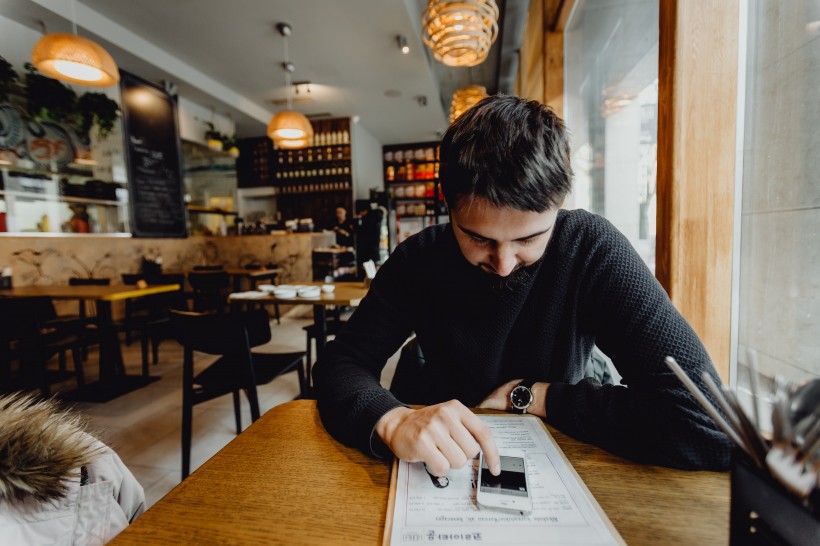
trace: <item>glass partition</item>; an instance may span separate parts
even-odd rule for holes
[[[737,325],[736,381],[739,389],[749,391],[748,349],[755,350],[765,389],[777,374],[794,383],[820,375],[820,278],[820,186],[816,175],[820,170],[820,86],[820,3],[813,1],[785,2],[774,0],[749,0],[745,5],[748,15],[740,26],[747,29],[747,42],[739,44],[745,48],[745,86],[739,90],[739,100],[746,102],[742,117],[742,181],[737,190],[741,197],[738,298],[736,307]]]
[[[583,208],[606,217],[628,238],[650,268],[654,271],[655,250],[657,111],[659,9],[657,1],[631,0],[616,2],[605,0],[577,0],[565,32],[565,93],[564,116],[572,137],[574,188],[565,205],[569,208]]]

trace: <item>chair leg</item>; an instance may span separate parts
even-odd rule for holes
[[[311,374],[310,374],[312,367],[312,350],[313,340],[311,335],[308,332],[306,336],[307,337],[306,354],[305,368],[307,372],[306,377],[307,384],[308,390],[311,386]]]
[[[158,332],[154,331],[151,337],[152,359],[153,364],[156,365],[158,364],[158,350],[160,342],[161,341]]]
[[[274,307],[275,318],[278,326],[281,324],[280,315],[280,311],[279,304],[275,302]]]
[[[235,415],[236,427],[236,434],[238,435],[242,432],[241,420],[241,416],[240,399],[239,390],[234,390],[232,394],[233,396],[233,402]]]
[[[305,369],[307,362],[300,362],[297,368],[297,372],[299,381],[300,391],[300,398],[307,399],[311,397],[309,391],[310,389],[307,380],[306,376]]]
[[[191,439],[192,441],[192,406],[184,404],[183,406],[182,439],[182,479],[187,478],[190,473]]]
[[[65,372],[66,370],[66,355],[65,350],[60,350],[58,357],[58,361],[59,369],[60,372]]]
[[[246,394],[250,404],[252,423],[259,419],[260,415],[260,410],[258,400],[257,392],[255,386],[245,389]]]
[[[142,375],[146,378],[149,374],[148,349],[149,336],[145,330],[141,330],[140,333],[141,357],[142,371]]]
[[[85,379],[84,372],[80,350],[77,346],[72,349],[72,355],[75,372],[76,379],[77,383],[80,388],[85,386]]]

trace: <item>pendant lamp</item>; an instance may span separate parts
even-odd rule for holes
[[[104,87],[116,84],[120,78],[117,66],[110,54],[98,44],[86,38],[77,35],[75,5],[72,1],[72,34],[62,33],[45,34],[37,43],[32,52],[32,64],[42,73],[53,78],[75,84],[97,87]]]
[[[313,128],[309,120],[302,114],[292,109],[292,94],[291,75],[296,66],[288,60],[288,53],[287,40],[291,33],[291,27],[285,23],[278,23],[276,28],[284,38],[285,60],[283,66],[286,76],[287,100],[287,109],[279,112],[273,116],[268,125],[267,132],[268,137],[272,139],[275,147],[280,148],[295,149],[307,147],[311,142],[313,135]]]
[[[487,58],[490,48],[498,34],[498,26],[499,10],[495,0],[430,0],[422,15],[423,41],[431,50],[436,60],[450,66],[476,66]]]
[[[450,111],[450,123],[454,122],[456,119],[488,95],[485,87],[478,85],[470,85],[459,88],[455,92],[452,99]]]

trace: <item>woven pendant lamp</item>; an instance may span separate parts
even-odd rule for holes
[[[35,44],[32,54],[32,64],[42,73],[53,78],[71,83],[96,87],[106,87],[116,84],[120,78],[116,63],[106,50],[91,40],[77,35],[76,20],[76,4],[72,0],[72,24],[73,34],[63,33],[46,34]]]
[[[296,67],[288,59],[287,39],[291,33],[291,27],[285,23],[278,23],[276,28],[284,38],[285,61],[282,65],[286,75],[287,99],[287,109],[276,113],[269,122],[267,129],[267,135],[273,142],[274,146],[278,148],[297,149],[309,146],[314,133],[311,123],[304,115],[292,109],[291,88],[291,74]]]
[[[475,85],[469,85],[460,88],[455,91],[452,99],[450,111],[450,123],[454,122],[458,117],[471,108],[481,100],[488,96],[485,86]]]
[[[423,31],[422,36],[425,43],[431,50],[436,60],[450,66],[476,66],[487,58],[490,48],[497,37],[499,10],[495,0],[430,0],[422,15]]]

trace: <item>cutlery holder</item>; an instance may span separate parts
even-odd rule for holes
[[[820,505],[806,506],[770,475],[756,467],[745,454],[736,453],[731,478],[730,546],[793,546],[813,544],[820,544]]]

